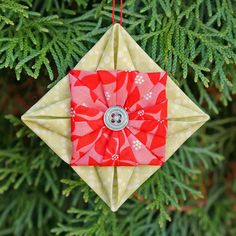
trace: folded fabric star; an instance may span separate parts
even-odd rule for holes
[[[145,73],[134,71],[108,71],[102,70],[95,72],[90,72],[78,70],[72,70],[69,74],[71,97],[71,129],[72,151],[72,158],[70,164],[72,166],[88,165],[95,166],[124,166],[147,165],[162,165],[164,161],[167,130],[167,110],[166,87],[167,74],[165,72]]]
[[[64,161],[69,164],[72,156],[70,103],[71,98],[68,75],[61,80],[31,108],[21,117],[24,123],[29,127]],[[138,45],[121,25],[115,23],[103,36],[85,56],[80,61],[73,70],[82,70],[94,72],[100,70],[122,70],[139,71],[146,72],[150,71],[157,72],[164,72]],[[139,165],[135,166],[72,166],[73,170],[104,200],[111,209],[115,211],[124,203],[131,194],[135,191],[153,174],[161,167],[158,165]],[[180,146],[198,129],[210,118],[185,95],[183,91],[167,76],[166,90],[166,94],[168,101],[168,126],[165,153],[165,161],[167,161]],[[139,77],[136,79],[136,83],[142,83],[143,79]],[[139,142],[135,142],[135,147],[139,148]],[[105,95],[111,99],[113,94]],[[95,83],[93,79],[94,87]],[[140,122],[136,120],[134,122]]]

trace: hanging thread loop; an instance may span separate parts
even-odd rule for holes
[[[115,21],[115,12],[116,0],[113,0],[112,3],[112,24],[113,24],[117,23]],[[120,0],[120,25],[122,25],[123,21],[123,0]]]

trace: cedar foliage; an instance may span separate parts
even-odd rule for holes
[[[184,144],[170,160],[155,174],[114,214],[82,180],[27,128],[23,125],[19,118],[42,95],[68,72],[103,34],[110,27],[111,17],[111,0],[96,1],[92,0],[0,0],[0,103],[1,107],[0,124],[0,235],[29,236],[66,235],[70,236],[87,235],[105,236],[110,235],[161,235],[165,236],[236,235],[236,180],[235,144],[236,140],[236,106],[235,102],[236,82],[236,0],[199,0],[195,1],[179,0],[124,0],[124,27],[142,47],[179,85],[187,94],[211,116],[211,120]],[[115,9],[118,16],[119,7]]]

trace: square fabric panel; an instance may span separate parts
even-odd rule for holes
[[[71,160],[72,152],[70,118],[71,118],[69,77],[67,76],[60,81],[31,108],[21,117],[24,123],[36,133],[60,158],[69,164]],[[80,61],[73,70],[81,70],[93,72],[100,70],[116,70],[141,71],[145,73],[150,71],[155,72],[164,72],[137,44],[132,38],[119,24],[114,24],[95,45]],[[142,165],[136,166],[109,166],[105,167],[95,166],[72,166],[75,172],[102,198],[113,211],[116,211],[129,197],[142,184],[154,173],[160,168],[160,166]],[[168,102],[168,125],[165,158],[166,162],[176,150],[198,129],[210,118],[189,99],[177,85],[167,76],[166,90],[166,94]]]
[[[73,70],[69,73],[71,96],[71,130],[72,152],[71,166],[113,166],[162,165],[164,161],[167,129],[167,110],[166,87],[167,74],[163,72],[146,73],[135,71],[111,71],[101,70],[96,72],[92,72],[77,70]]]

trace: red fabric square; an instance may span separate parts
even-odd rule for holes
[[[167,72],[156,72],[146,73],[135,71],[107,71],[103,70],[95,72],[72,70],[69,74],[71,97],[71,131],[72,151],[71,166],[125,166],[148,165],[160,165],[164,164],[167,129],[167,108],[168,102],[166,96],[166,88]]]

